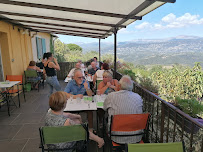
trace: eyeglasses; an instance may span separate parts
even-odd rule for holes
[[[83,79],[83,77],[77,77],[77,79]]]

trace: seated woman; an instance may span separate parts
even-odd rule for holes
[[[45,126],[66,126],[78,124],[82,123],[81,120],[81,116],[79,115],[72,114],[68,113],[64,113],[63,110],[64,110],[66,106],[67,98],[66,93],[62,91],[59,91],[52,94],[49,99],[49,105],[51,109],[46,115],[45,120]],[[49,144],[48,147],[51,148],[61,148],[59,149],[67,148],[71,148],[77,143],[75,142],[67,142],[67,143]],[[98,143],[98,147],[101,148],[104,144],[104,140],[91,132],[89,132],[89,137],[90,139],[95,141]]]
[[[42,70],[38,67],[36,66],[36,62],[34,61],[30,61],[29,66],[28,65],[27,70],[32,70],[36,71],[40,73],[42,73]],[[30,78],[29,77],[29,81],[31,79],[31,81],[32,81],[39,81],[33,85],[32,88],[33,88],[37,89],[40,81],[38,80],[41,80],[41,78],[40,74],[38,74],[39,76],[35,78]]]
[[[102,94],[107,94],[111,92],[118,91],[119,89],[119,85],[118,80],[114,79],[113,80],[113,75],[111,71],[107,70],[105,72],[104,70],[103,77],[103,81],[99,83],[98,88],[98,89],[101,95]]]
[[[101,70],[97,70],[93,78],[93,84],[95,85],[96,80],[103,80],[103,74],[105,70],[109,70],[109,65],[107,63],[103,63],[101,66]]]

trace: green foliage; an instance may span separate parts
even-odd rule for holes
[[[176,66],[175,66],[171,69],[163,70],[165,71],[156,72],[152,73],[152,78],[156,85],[157,84],[159,87],[159,94],[170,100],[174,101],[174,100],[176,96],[180,96],[181,98],[188,99],[195,98],[197,99],[201,97],[203,92],[203,72],[199,63],[196,63],[194,67],[191,69],[192,68],[188,68],[184,70],[182,68],[180,69]]]
[[[70,52],[82,52],[82,48],[79,46],[75,44],[66,44],[67,47]]]
[[[151,78],[149,77],[138,77],[138,81],[141,86],[146,89],[154,93],[158,93],[158,86],[154,84]]]
[[[195,99],[194,98],[192,99],[181,99],[180,97],[176,97],[175,99],[176,105],[177,106],[184,112],[188,114],[193,117],[201,116],[203,111],[203,105]]]
[[[54,46],[55,54],[54,54],[58,61],[58,62],[62,62],[66,61],[65,56],[65,55],[68,51],[65,44],[63,43],[62,43],[58,38],[55,42]]]
[[[54,54],[54,48],[53,41],[53,37],[50,33],[50,38],[51,36],[50,41],[50,52]]]

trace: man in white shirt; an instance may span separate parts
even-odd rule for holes
[[[71,78],[75,75],[74,74],[75,69],[81,69],[81,64],[80,63],[76,63],[75,68],[71,69],[71,70],[67,76],[67,77]],[[84,71],[82,72],[83,76],[84,78],[85,76]]]
[[[112,115],[125,114],[139,114],[143,113],[142,109],[143,103],[141,96],[136,93],[132,92],[133,88],[133,82],[129,76],[125,75],[126,76],[123,76],[119,82],[120,84],[121,90],[116,92],[113,92],[109,94],[108,95],[104,102],[104,110],[107,110],[108,114],[108,126],[110,126],[110,120]],[[112,136],[112,140],[115,142],[120,143],[135,143],[140,141],[142,137],[143,136],[137,136],[127,137]]]

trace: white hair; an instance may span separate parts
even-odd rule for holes
[[[133,82],[129,76],[128,75],[124,75],[120,80],[119,82],[121,86],[121,89],[124,90],[132,91],[133,89]]]
[[[75,69],[73,73],[73,76],[75,76],[75,75],[79,70],[82,74],[82,70],[80,69]]]

